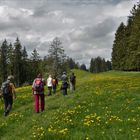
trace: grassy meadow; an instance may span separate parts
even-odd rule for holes
[[[14,102],[12,110],[8,116],[6,117],[3,116],[3,104],[0,100],[0,140],[140,140],[140,72],[118,72],[114,71],[97,74],[92,74],[88,72],[78,70],[74,70],[77,78],[76,91],[72,93],[68,90],[68,95],[66,96],[61,95],[60,90],[60,83],[55,95],[45,97],[45,110],[43,113],[35,114],[33,108],[33,97],[31,91],[31,86],[22,87],[16,89],[17,94],[17,98]],[[47,93],[47,87],[45,93]]]

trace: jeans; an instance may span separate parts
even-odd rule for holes
[[[13,101],[13,97],[10,95],[3,95],[4,103],[4,112],[6,112],[7,113],[8,111],[9,113],[12,108]]]
[[[52,87],[48,87],[48,96],[52,95]]]
[[[53,93],[55,94],[56,92],[56,85],[53,85],[52,88]]]
[[[67,95],[67,88],[61,88],[61,92],[64,96]]]

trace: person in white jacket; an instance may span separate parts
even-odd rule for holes
[[[47,80],[48,93],[48,96],[52,95],[52,78],[50,74]]]

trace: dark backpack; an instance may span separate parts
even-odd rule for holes
[[[11,94],[11,90],[10,83],[9,81],[5,81],[7,82],[3,82],[2,85],[2,94],[5,95],[10,95]]]
[[[34,85],[34,89],[35,91],[39,92],[43,91],[43,88],[44,84],[42,80],[43,79],[36,79]]]
[[[68,83],[66,82],[62,82],[61,90],[62,89],[67,89],[68,87]]]
[[[74,83],[75,81],[75,77],[76,76],[72,75],[70,77],[70,82]]]

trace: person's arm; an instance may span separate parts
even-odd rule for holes
[[[0,97],[4,96],[3,95],[2,91],[3,89],[1,85],[0,93]]]
[[[11,85],[11,88],[14,99],[16,99],[16,94],[15,87],[13,83],[9,84]]]
[[[35,81],[34,79],[32,86],[32,94],[34,94],[34,87]]]
[[[58,79],[56,79],[56,85],[58,85]]]
[[[3,95],[1,89],[0,91],[0,99]]]

